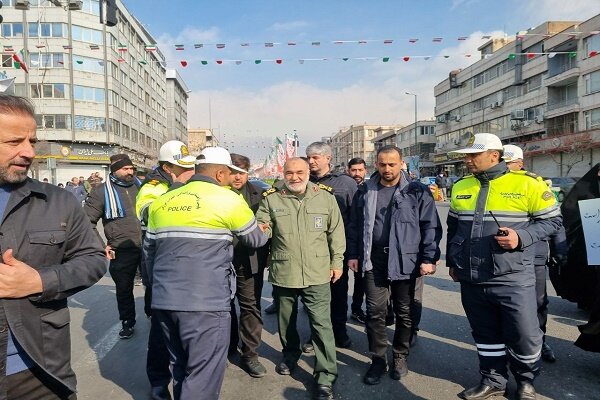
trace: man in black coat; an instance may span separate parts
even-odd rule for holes
[[[233,264],[237,275],[236,286],[236,296],[240,307],[239,326],[237,319],[236,310],[233,304],[231,310],[232,315],[231,334],[229,353],[237,353],[237,344],[241,341],[241,350],[242,366],[251,377],[259,378],[266,375],[266,369],[259,360],[257,350],[261,342],[261,334],[263,326],[260,303],[263,284],[264,271],[267,263],[268,245],[256,250],[247,248],[238,242],[234,246],[234,253]],[[232,171],[230,186],[242,195],[251,209],[255,214],[262,197],[263,190],[248,181],[248,174],[238,171]],[[237,154],[231,154],[232,164],[246,171],[250,168],[250,161],[247,157]]]
[[[15,399],[31,399],[50,398],[67,399],[75,397],[76,377],[70,365],[70,318],[66,298],[94,284],[102,277],[107,267],[100,243],[94,234],[80,204],[68,191],[26,177],[35,156],[33,146],[36,141],[36,124],[33,107],[26,99],[0,93],[0,214],[2,218],[0,228],[0,327],[0,386],[0,398]]]

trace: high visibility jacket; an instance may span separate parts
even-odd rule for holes
[[[258,227],[253,213],[242,197],[227,188],[219,186],[213,179],[200,175],[194,175],[186,184],[161,196],[150,205],[147,230],[144,246],[146,265],[152,283],[152,309],[187,311],[228,311],[230,307],[230,300],[235,290],[235,274],[232,266],[233,250],[232,242],[234,235],[246,246],[256,248],[264,245],[267,241],[267,236]]]
[[[447,266],[454,268],[459,279],[466,282],[517,285],[530,285],[535,282],[534,267],[535,248],[533,244],[557,232],[562,225],[562,218],[554,197],[542,179],[531,173],[524,171],[508,171],[505,162],[501,163],[480,174],[468,176],[456,182],[452,189],[452,197],[448,216],[447,249]],[[494,215],[500,226],[514,229],[519,237],[519,245],[516,250],[503,250],[494,238],[499,227],[494,220]]]
[[[150,172],[142,184],[136,197],[136,214],[142,224],[142,228],[144,231],[147,224],[147,216],[148,208],[152,202],[163,194],[167,192],[172,183],[170,178],[162,170],[159,166],[156,170]]]

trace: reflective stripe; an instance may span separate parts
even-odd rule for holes
[[[478,351],[478,354],[482,356],[495,357],[500,356],[504,356],[506,355],[506,351]]]
[[[541,353],[541,349],[535,354],[526,356],[520,355],[515,353],[512,349],[508,348],[507,347],[508,352],[515,358],[521,362],[526,363],[533,363],[540,359]]]
[[[190,227],[172,226],[168,226],[170,227],[157,228],[152,231],[156,233],[177,231],[180,232],[201,233],[212,234],[227,234],[231,235],[231,231],[226,228],[208,228]]]
[[[505,344],[477,344],[476,342],[476,347],[479,349],[491,349],[504,350],[505,348]]]
[[[548,218],[560,215],[560,208],[555,205],[536,212],[531,214],[534,217],[541,217]]]
[[[246,235],[252,232],[257,227],[257,223],[255,219],[254,218],[245,226],[244,226],[237,230],[233,231],[235,234],[241,236]]]
[[[173,231],[171,232],[162,232],[152,235],[152,239],[171,238],[193,238],[197,239],[218,240],[233,241],[233,236],[229,234],[230,235],[203,233],[174,231]]]

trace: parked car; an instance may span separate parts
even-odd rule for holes
[[[426,185],[430,185],[435,184],[435,176],[426,176],[420,178],[420,182]]]
[[[271,188],[271,185],[260,179],[256,178],[251,178],[250,177],[249,182],[257,186],[263,190],[267,190]]]
[[[546,179],[552,180],[552,185],[551,190],[557,193],[556,195],[558,202],[563,202],[566,196],[576,183],[576,179],[572,177],[551,177]]]

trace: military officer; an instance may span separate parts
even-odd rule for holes
[[[343,270],[342,264],[345,247],[345,234],[343,221],[335,198],[327,186],[309,183],[309,164],[301,158],[290,158],[284,166],[284,186],[280,189],[273,188],[265,193],[256,216],[258,222],[268,226],[266,231],[271,237],[271,260],[269,280],[274,286],[274,300],[277,308],[279,334],[283,349],[283,358],[276,368],[276,372],[282,375],[289,375],[296,366],[301,353],[300,340],[296,327],[298,297],[302,299],[308,314],[315,353],[314,375],[317,385],[314,399],[333,399],[332,387],[337,377],[335,341],[330,316],[331,282],[335,282],[341,277]]]

